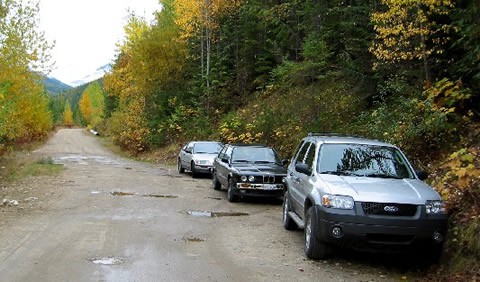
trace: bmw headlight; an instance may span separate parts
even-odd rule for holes
[[[240,178],[240,179],[242,182],[246,182],[248,180],[250,182],[254,182],[255,178],[254,176],[248,176],[242,175]]]
[[[342,209],[353,209],[354,205],[354,201],[352,197],[351,196],[335,195],[334,195],[327,194],[322,197],[322,204],[324,207]]]
[[[425,204],[427,214],[441,214],[445,213],[445,208],[442,200],[427,200]]]

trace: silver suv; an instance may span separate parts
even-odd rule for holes
[[[378,251],[385,252],[424,249],[429,257],[436,260],[440,256],[447,228],[447,217],[441,198],[438,193],[422,181],[427,177],[426,172],[415,172],[405,156],[397,147],[387,143],[355,137],[326,134],[309,133],[298,146],[288,167],[283,206],[283,226],[290,231],[298,227],[304,229],[305,242],[304,246],[306,257],[313,259],[324,259],[331,253],[333,245],[348,247],[359,250]]]

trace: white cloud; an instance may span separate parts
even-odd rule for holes
[[[79,81],[93,73],[100,67],[111,62],[114,58],[116,48],[115,44],[123,38],[123,28],[126,23],[129,9],[139,16],[143,16],[149,21],[153,20],[153,13],[161,8],[158,0],[44,0],[40,0],[40,30],[44,31],[47,38],[50,42],[55,41],[55,46],[52,52],[53,59],[56,63],[55,67],[50,76],[58,79],[65,83],[73,85],[75,81]]]

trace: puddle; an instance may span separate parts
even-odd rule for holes
[[[131,196],[135,195],[135,193],[129,192],[111,191],[113,192],[110,192],[111,195],[116,196]]]
[[[153,194],[139,194],[131,192],[113,191],[112,191],[109,193],[113,196],[137,196],[144,197],[163,198],[177,198],[179,197],[175,195],[171,195]]]
[[[126,165],[125,161],[123,161],[117,158],[112,158],[105,156],[86,155],[70,154],[71,155],[67,155],[59,157],[53,159],[54,163],[61,164],[65,164],[65,162],[77,163],[82,165],[86,165],[91,162],[95,162],[97,163],[109,165],[113,165],[117,167],[121,167],[126,166]]]
[[[108,257],[106,258],[94,258],[89,261],[93,262],[94,264],[101,265],[117,265],[125,263],[126,260],[123,258]]]
[[[219,197],[204,197],[207,199],[221,200],[223,199]]]
[[[229,217],[242,216],[246,216],[250,215],[248,213],[238,212],[220,212],[200,211],[186,211],[187,214],[190,215],[197,217]]]
[[[201,238],[195,237],[191,237],[189,238],[183,238],[184,241],[191,242],[203,242],[207,240]]]
[[[140,196],[144,197],[148,197],[161,198],[178,198],[178,196],[174,195],[167,195],[151,194],[143,194]]]

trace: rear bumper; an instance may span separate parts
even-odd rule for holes
[[[412,217],[373,216],[348,214],[348,212],[342,213],[333,213],[329,210],[316,205],[317,218],[316,227],[321,240],[333,244],[348,247],[359,250],[401,251],[407,251],[421,247],[428,247],[442,244],[445,238],[447,230],[448,219],[447,215],[427,215],[424,208]]]

